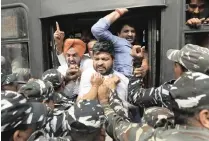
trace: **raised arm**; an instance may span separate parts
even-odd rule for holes
[[[153,106],[167,107],[166,108],[169,106],[170,97],[169,94],[169,89],[171,84],[168,84],[171,82],[167,82],[160,86],[156,88],[154,87],[146,89],[142,88],[142,82],[141,78],[136,78],[138,77],[134,76],[130,78],[128,90],[128,100],[131,104],[146,108]]]
[[[109,14],[103,18],[100,19],[97,23],[93,25],[91,29],[92,33],[95,37],[95,38],[99,40],[101,39],[108,40],[113,42],[113,44],[117,41],[119,37],[115,36],[108,30],[111,24],[115,22],[118,19],[124,14],[128,11],[127,9],[123,8],[119,9],[118,9]]]
[[[56,30],[54,34],[55,47],[57,56],[59,61],[60,65],[65,67],[66,68],[68,67],[67,62],[65,59],[65,57],[63,53],[63,49],[64,41],[65,34],[62,30],[61,32],[58,22],[56,22]],[[62,70],[61,71],[62,73]]]
[[[108,88],[103,85],[102,84],[98,92],[98,98],[100,102],[100,103],[104,109],[105,115],[107,118],[106,130],[109,135],[114,139],[116,140],[120,140],[137,141],[142,139],[142,137],[145,133],[146,130],[146,134],[149,134],[146,139],[147,139],[152,135],[154,130],[146,124],[142,126],[136,123],[131,123],[128,119],[121,116],[115,113],[113,109],[110,106],[108,100],[108,95],[110,94],[114,94],[114,89],[108,90]]]

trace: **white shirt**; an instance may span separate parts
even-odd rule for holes
[[[128,85],[129,81],[127,77],[126,77],[121,73],[118,72],[114,70],[113,73],[103,77],[108,78],[112,76],[113,75],[115,75],[119,77],[120,79],[120,81],[118,85],[117,86],[116,90],[120,99],[122,100],[125,108],[127,109],[129,104],[128,105],[127,99],[128,89]],[[83,71],[82,76],[81,74],[81,79],[79,89],[79,96],[81,96],[87,94],[90,90],[91,88],[91,84],[90,79],[91,81],[91,77],[96,71],[92,68],[88,68],[87,70]]]

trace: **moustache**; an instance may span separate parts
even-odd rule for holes
[[[96,69],[106,69],[106,67],[102,66],[96,66]]]

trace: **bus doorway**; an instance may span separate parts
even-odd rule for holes
[[[159,61],[160,55],[160,20],[161,8],[153,7],[147,7],[145,8],[132,8],[127,14],[122,17],[111,26],[110,30],[113,34],[117,35],[118,29],[121,23],[129,22],[133,24],[136,30],[137,38],[137,45],[145,46],[149,57],[149,65],[150,67],[149,72],[146,78],[146,86],[157,86],[159,83],[159,74],[160,68],[160,59]],[[47,58],[49,63],[48,68],[57,67],[60,65],[57,58],[56,53],[54,46],[54,42],[53,35],[56,29],[55,23],[56,21],[59,23],[61,30],[65,32],[65,38],[78,38],[82,39],[86,43],[87,43],[94,38],[91,33],[91,27],[101,18],[111,12],[109,10],[104,12],[96,12],[77,14],[64,15],[60,16],[52,17],[41,19],[42,23],[43,37],[44,48],[47,53]]]

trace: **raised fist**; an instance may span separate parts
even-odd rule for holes
[[[144,57],[145,51],[145,47],[144,46],[142,47],[138,45],[134,45],[132,48],[131,52],[131,56],[137,59],[143,59]]]

